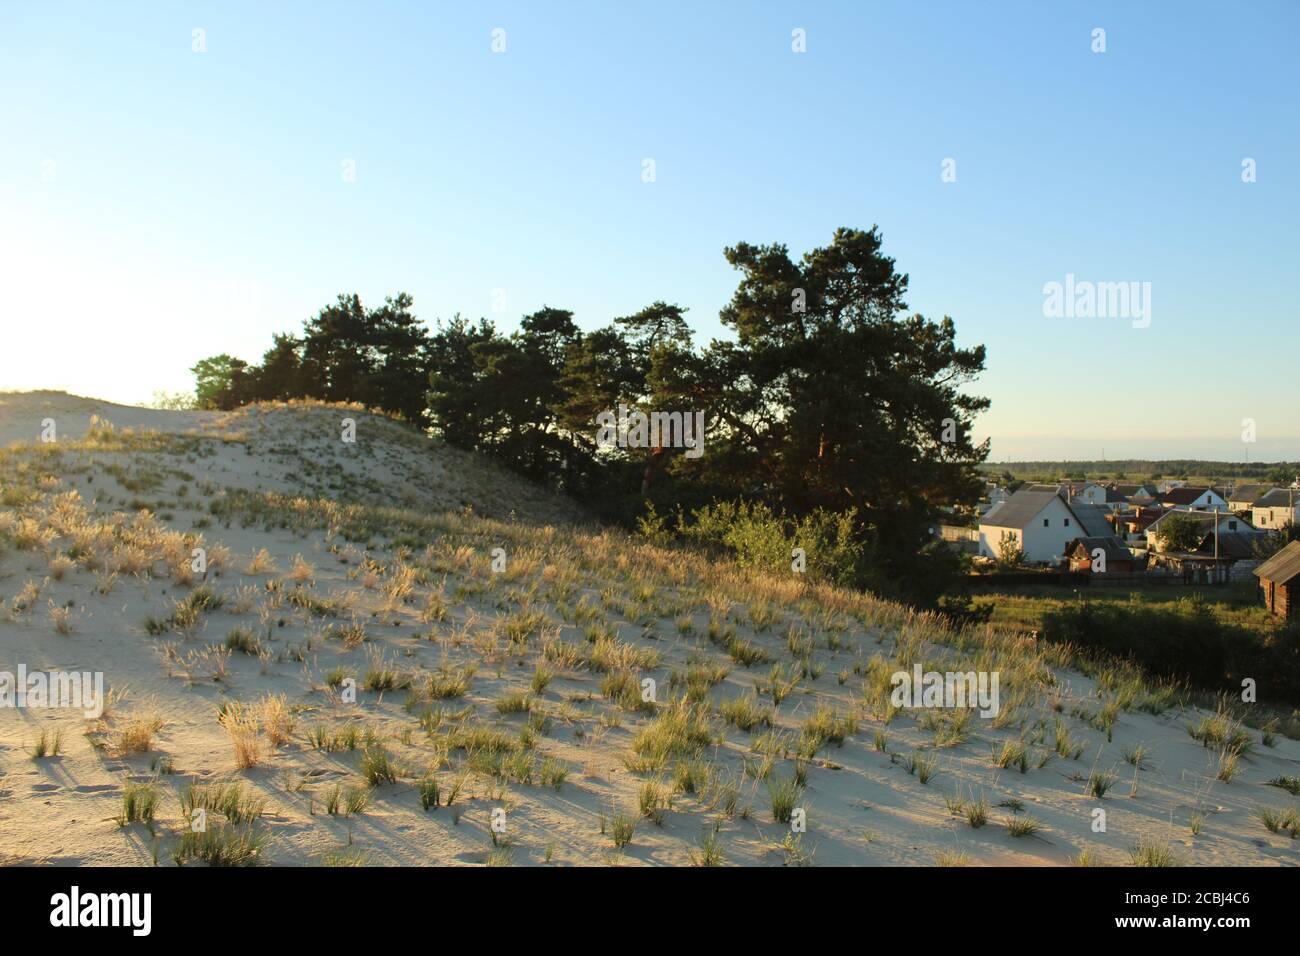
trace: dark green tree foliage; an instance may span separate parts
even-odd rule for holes
[[[264,354],[261,366],[254,369],[255,384],[254,391],[257,400],[268,401],[283,400],[304,395],[304,385],[301,356],[302,342],[291,335],[277,333],[273,338],[273,346]]]
[[[251,401],[309,398],[358,403],[396,413],[413,422],[423,422],[429,363],[427,331],[411,312],[412,298],[403,293],[387,299],[381,307],[366,310],[357,295],[343,296],[305,323],[301,339],[287,334],[274,336],[273,344],[257,367],[224,355],[202,360],[192,370],[196,377],[196,395],[202,407],[230,409]]]
[[[1203,537],[1202,524],[1194,515],[1174,512],[1162,520],[1158,532],[1161,544],[1166,551],[1195,551]]]
[[[856,543],[829,575],[931,607],[954,577],[960,562],[928,533],[941,507],[974,503],[982,486],[974,467],[987,456],[987,444],[973,444],[971,421],[989,403],[963,390],[984,367],[984,347],[958,348],[952,319],[933,321],[906,312],[907,279],[882,252],[879,231],[839,229],[830,245],[792,261],[785,246],[740,244],[724,252],[741,277],[737,291],[720,316],[735,338],[696,348],[682,308],[661,300],[585,334],[566,310],[547,307],[521,319],[518,330],[505,336],[489,321],[470,322],[458,316],[427,333],[411,313],[411,298],[403,293],[368,311],[356,295],[341,297],[305,324],[301,337],[278,336],[259,367],[220,355],[195,365],[199,399],[207,406],[228,408],[256,399],[302,397],[365,403],[425,424],[450,444],[485,453],[518,472],[579,496],[602,515],[631,525],[651,505],[689,525],[692,512],[711,503],[745,501],[764,505],[762,541],[776,529],[809,529],[804,519],[851,521]],[[596,416],[622,406],[645,412],[705,413],[705,454],[688,458],[681,447],[600,448]]]
[[[950,580],[953,569],[946,549],[933,547],[930,532],[938,506],[976,501],[981,480],[973,467],[987,456],[987,443],[975,445],[970,434],[973,417],[989,403],[961,391],[984,367],[984,348],[959,349],[950,317],[936,323],[907,313],[903,298],[908,281],[882,253],[879,232],[840,229],[831,244],[792,262],[785,247],[740,245],[726,250],[727,259],[742,273],[740,286],[721,318],[737,334],[735,343],[714,342],[675,387],[707,407],[717,432],[711,432],[707,467],[721,497],[756,494],[797,515],[818,508],[836,512],[857,508],[867,548],[864,582],[876,590],[928,605]]]
[[[201,408],[220,409],[233,408],[255,399],[254,388],[255,377],[246,362],[223,353],[200,361],[191,369],[196,381],[195,393],[197,403]]]
[[[840,229],[831,247],[810,252],[796,266],[781,245],[758,248],[743,244],[727,250],[727,259],[742,272],[741,286],[721,318],[738,333],[735,346],[716,344],[705,357],[712,373],[710,382],[717,415],[729,428],[722,447],[746,466],[736,470],[737,480],[747,473],[765,474],[770,491],[795,509],[858,507],[873,523],[881,513],[925,511],[928,505],[976,496],[978,478],[971,464],[984,459],[988,448],[971,443],[972,417],[989,404],[959,390],[983,369],[984,348],[958,349],[952,321],[931,322],[918,315],[903,316],[907,280],[880,251],[879,233]]]
[[[324,308],[316,316],[305,323],[302,365],[304,381],[310,383],[315,393],[312,397],[330,401],[364,401],[361,397],[373,394],[376,386],[377,352],[373,338],[368,332],[366,314],[357,295],[340,296],[335,304]]]

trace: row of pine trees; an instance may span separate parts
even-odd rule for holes
[[[681,307],[661,301],[585,333],[566,309],[546,307],[523,317],[508,335],[490,321],[453,318],[428,328],[414,315],[412,297],[400,293],[369,309],[354,295],[345,295],[305,322],[300,334],[278,334],[258,365],[220,354],[195,365],[197,399],[207,408],[232,408],[249,402],[306,397],[363,404],[401,416],[458,447],[481,452],[527,477],[579,498],[603,518],[631,524],[650,510],[684,525],[695,510],[715,502],[752,501],[794,525],[810,514],[851,515],[860,546],[856,583],[929,607],[951,586],[959,563],[929,533],[942,507],[973,503],[981,486],[976,467],[987,455],[987,443],[974,444],[970,424],[989,403],[966,389],[984,367],[984,346],[960,347],[952,319],[932,320],[906,311],[907,278],[882,251],[880,233],[875,230],[838,229],[829,245],[792,260],[786,246],[738,244],[723,253],[741,278],[720,318],[731,337],[697,344]],[[679,448],[600,448],[596,415],[623,405],[640,409],[705,413],[705,454],[688,459]]]

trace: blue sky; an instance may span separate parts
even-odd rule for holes
[[[961,342],[988,346],[988,369],[975,390],[994,401],[976,433],[993,437],[993,460],[1101,456],[1300,457],[1295,284],[1300,216],[1297,3],[531,3],[521,4],[6,4],[0,11],[0,275],[4,293],[0,388],[54,387],[126,402],[190,387],[189,365],[223,350],[255,361],[276,331],[291,330],[344,290],[373,300],[408,290],[422,318],[490,315],[505,328],[543,304],[570,308],[588,329],[661,298],[684,305],[701,341],[723,333],[716,317],[737,283],[721,252],[736,241],[785,242],[795,254],[827,242],[836,226],[881,227],[888,251],[911,277],[910,308],[955,319]],[[1043,284],[1078,280],[1151,282],[1151,325],[1135,329],[1127,318],[1045,318]],[[1255,419],[1257,443],[1241,443],[1242,418]],[[807,53],[791,52],[792,29],[806,30]],[[1257,182],[1242,183],[1241,162],[1256,160]],[[940,181],[944,159],[956,160],[957,182]],[[492,53],[492,29],[505,29],[505,53]],[[1106,29],[1106,52],[1091,51],[1096,27]],[[193,29],[205,30],[206,53],[192,51]],[[656,181],[642,182],[644,158],[655,160]],[[505,312],[492,312],[494,289],[505,290]]]

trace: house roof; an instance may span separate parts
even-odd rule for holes
[[[1112,533],[1113,529],[1107,517],[1108,511],[1098,505],[1076,500],[1069,502],[1068,506],[1078,519],[1078,523],[1088,536],[1106,536]]]
[[[1042,486],[1031,486],[1017,491],[1006,500],[996,505],[980,519],[980,524],[996,527],[1023,529],[1039,515],[1043,509],[1049,506],[1054,498],[1064,501],[1055,490],[1037,490]]]
[[[1118,513],[1116,520],[1134,524],[1138,531],[1142,531],[1155,521],[1169,513],[1167,509],[1159,507],[1144,507],[1138,506],[1134,511]]]
[[[1274,486],[1267,484],[1243,484],[1236,487],[1232,493],[1228,496],[1228,500],[1236,502],[1246,501],[1253,504],[1259,499],[1273,490]]]
[[[1198,487],[1186,486],[1169,490],[1160,497],[1165,504],[1182,505],[1190,505],[1200,497],[1212,489],[1204,486]]]
[[[1145,531],[1149,532],[1158,530],[1158,526],[1172,515],[1178,515],[1196,522],[1199,530],[1203,531],[1212,531],[1215,523],[1215,516],[1210,514],[1182,512],[1170,510],[1159,516],[1146,527]],[[1244,520],[1229,512],[1225,512],[1218,516],[1220,522],[1231,520],[1239,522]]]
[[[1258,533],[1253,531],[1219,532],[1218,553],[1219,557],[1240,560],[1256,557],[1255,544],[1262,536]],[[1215,555],[1215,535],[1211,532],[1204,535],[1196,552],[1211,556]]]
[[[1063,483],[1054,484],[1048,483],[1037,483],[1024,486],[1021,490],[1027,490],[1043,492],[1050,492],[1058,495],[1064,497],[1064,491],[1068,486]]]
[[[1294,493],[1288,489],[1282,488],[1273,488],[1253,502],[1253,507],[1287,507],[1291,505]]]
[[[1254,574],[1259,578],[1283,584],[1288,582],[1300,574],[1300,541],[1292,541],[1267,560],[1254,569]]]
[[[1090,557],[1095,549],[1102,549],[1108,561],[1131,561],[1134,557],[1130,549],[1115,535],[1104,535],[1102,536],[1089,536],[1076,538],[1067,546],[1066,553],[1071,553],[1081,546]]]
[[[980,524],[995,527],[1023,529],[1036,519],[1043,510],[1051,504],[1053,498],[1058,498],[1074,518],[1077,526],[1089,536],[1108,536],[1113,530],[1107,517],[1108,511],[1100,506],[1076,500],[1068,502],[1051,487],[1039,485],[1021,489],[1004,501],[990,509],[981,519]]]
[[[1114,490],[1127,499],[1136,496],[1155,497],[1151,488],[1143,484],[1126,484],[1120,483],[1113,486]]]

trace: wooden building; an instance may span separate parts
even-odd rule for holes
[[[1265,605],[1273,613],[1288,619],[1300,617],[1300,541],[1292,541],[1254,570],[1264,594]]]
[[[1067,546],[1066,555],[1069,571],[1076,572],[1092,573],[1094,560],[1100,557],[1105,573],[1132,573],[1135,569],[1135,559],[1133,554],[1118,537],[1111,535],[1106,536],[1087,536],[1076,538]]]

